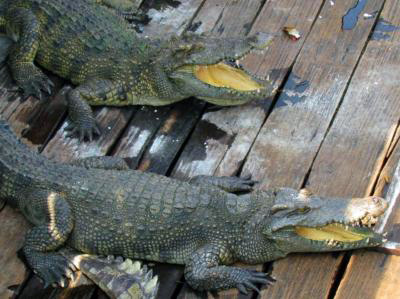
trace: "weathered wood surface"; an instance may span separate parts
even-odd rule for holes
[[[23,265],[22,261],[16,258],[17,251],[20,249],[23,243],[23,236],[21,239],[21,232],[25,232],[28,227],[28,222],[15,211],[8,207],[7,205],[0,213],[0,221],[1,225],[0,234],[0,263],[1,267],[0,276],[0,298],[8,298],[14,294],[9,290],[9,286],[15,285],[21,283],[26,276],[25,266]]]
[[[268,99],[260,103],[252,103],[243,106],[226,108],[213,112],[205,113],[202,118],[181,155],[173,172],[174,176],[182,178],[200,174],[235,175],[241,166],[251,145],[264,121],[272,99]],[[298,26],[305,36],[310,29],[314,19],[317,15],[321,2],[317,1],[291,1],[266,2],[251,28],[243,28],[254,32],[266,30],[279,33],[285,25],[292,24]],[[275,88],[280,86],[303,43],[303,38],[296,43],[281,35],[276,38],[271,46],[264,54],[254,53],[249,55],[244,61],[244,65],[261,77],[270,77],[273,81]],[[224,10],[225,18],[236,18],[236,15],[228,14],[229,10]],[[227,31],[228,26],[224,26]]]
[[[189,177],[200,174],[231,175],[237,174],[245,159],[249,149],[265,119],[272,99],[268,99],[263,103],[253,103],[239,107],[234,107],[204,114],[202,119],[196,128],[192,136],[180,157],[172,174],[180,178]],[[305,37],[308,33],[320,7],[321,2],[285,1],[273,2],[267,2],[259,14],[250,32],[262,31],[267,28],[273,32],[280,32],[285,25],[296,25]],[[264,55],[257,54],[249,55],[244,64],[259,76],[269,77],[273,80],[276,87],[280,86],[303,44],[304,38],[295,44],[285,36],[279,36]],[[226,298],[241,297],[235,289],[219,293],[219,295]],[[185,297],[183,292],[180,297]],[[189,292],[189,297],[193,296]]]
[[[337,291],[335,298],[363,298],[367,299],[380,298],[388,299],[395,298],[400,298],[400,291],[398,287],[400,279],[398,274],[400,270],[400,256],[390,256],[371,251],[362,250],[355,253],[351,257],[345,273]],[[392,202],[390,209],[392,212],[382,231],[389,232],[388,237],[391,240],[400,242],[400,233],[399,229],[400,217],[400,165],[399,161],[400,157],[400,147],[397,143],[394,153],[389,158],[378,180],[384,183],[385,187],[379,193]]]
[[[333,154],[332,150],[324,151],[329,155],[333,155],[330,160],[323,156],[324,162],[319,162],[319,175],[325,176],[324,168],[331,164],[331,160],[340,157],[342,174],[337,180],[341,186],[346,186],[345,182],[352,176],[351,181],[359,182],[358,184],[365,185],[366,178],[360,174],[371,172],[369,160],[373,161],[380,150],[381,141],[391,125],[398,126],[400,115],[399,93],[400,71],[399,73],[400,56],[398,51],[400,42],[400,31],[387,32],[389,39],[374,40],[369,42],[361,61],[352,80],[344,101],[324,144],[323,149],[337,142],[336,137],[343,124],[357,131],[347,131],[348,136],[359,136],[359,138],[352,138],[352,148],[342,147]],[[400,256],[387,256],[378,253],[361,251],[351,257],[350,262],[335,298],[353,298],[357,296],[364,298],[400,298],[399,282]],[[393,171],[382,171],[382,179],[390,179],[391,183],[388,193],[388,199],[393,201],[392,213],[384,230],[390,232],[389,238],[400,241],[399,223],[400,219],[400,196],[399,192],[400,180],[400,164],[394,175],[390,175]],[[400,8],[397,1],[387,0],[381,16],[385,21],[395,24],[400,24]],[[356,148],[368,148],[368,155],[363,155],[364,160],[349,161],[360,152]],[[398,158],[398,144],[393,155],[396,159],[390,159],[389,168]],[[352,101],[356,105],[348,105]],[[352,166],[352,171],[346,168]],[[363,115],[363,120],[358,116]],[[349,189],[345,187],[343,192]],[[336,163],[331,167],[336,167]]]
[[[316,155],[337,109],[341,109],[340,102],[374,23],[373,19],[364,20],[360,18],[354,30],[342,32],[341,27],[342,17],[351,6],[348,2],[335,1],[334,5],[326,1],[297,59],[292,72],[294,84],[289,76],[284,89],[295,91],[281,96],[260,132],[243,169],[243,174],[251,173],[255,179],[260,180],[263,188],[275,186],[290,186],[298,189],[303,186]],[[328,296],[335,273],[341,261],[340,257],[327,254],[310,254],[306,255],[294,255],[274,263],[273,273],[279,280],[274,286],[262,292],[262,298],[324,298]],[[346,194],[341,193],[341,185],[336,183],[338,170],[329,177],[320,178],[313,175],[314,169],[309,173],[314,179],[310,185],[312,190],[323,195],[360,195],[364,193],[363,186],[353,185],[353,190],[347,190]],[[365,11],[375,11],[381,8],[383,1],[371,1],[366,4]],[[340,168],[340,158],[333,169]],[[368,148],[360,148],[361,155],[363,149],[368,152]],[[357,155],[354,159],[362,158]]]
[[[270,49],[264,53],[252,53],[242,64],[260,76],[270,77],[276,87],[284,86],[275,103],[272,99],[239,107],[216,109],[194,98],[166,107],[95,108],[96,116],[104,130],[102,137],[92,143],[80,144],[64,137],[66,109],[62,98],[56,96],[47,101],[41,102],[31,98],[22,103],[18,93],[1,90],[0,113],[8,118],[16,132],[31,146],[40,150],[47,156],[59,161],[68,161],[77,157],[97,155],[117,155],[125,158],[133,168],[165,174],[184,179],[199,174],[231,175],[253,173],[253,178],[261,180],[261,188],[280,186],[302,187],[305,183],[314,191],[327,195],[361,196],[366,193],[387,191],[386,182],[393,172],[400,155],[398,119],[400,115],[395,99],[399,91],[397,86],[399,65],[398,32],[390,32],[390,39],[367,42],[376,17],[365,19],[360,16],[356,28],[343,32],[341,28],[341,17],[355,4],[344,1],[324,1],[278,0],[264,1],[188,0],[177,6],[160,10],[150,9],[151,23],[142,28],[145,35],[174,33],[179,35],[186,30],[198,33],[211,31],[218,35],[244,35],[250,32],[264,31],[281,33],[283,26],[293,25],[301,31],[302,37],[297,43],[280,34]],[[261,293],[262,298],[319,298],[332,296],[331,288],[339,265],[346,267],[341,255],[320,254],[292,256],[273,264],[273,273],[278,279],[276,285]],[[382,254],[364,252],[353,255],[337,294],[339,298],[374,298],[371,293],[389,298],[397,281],[393,271],[398,271],[398,260],[391,257],[385,260],[382,268]],[[12,294],[6,287],[21,283],[26,275],[24,266],[16,257],[15,251],[20,245],[27,226],[22,218],[5,206],[0,212],[0,218],[9,223],[13,228],[6,232],[0,227],[0,243],[8,244],[9,250],[1,253],[0,297]],[[210,294],[193,292],[183,283],[182,268],[169,265],[155,265],[155,272],[160,275],[161,286],[158,298],[207,298]],[[42,290],[40,281],[34,276],[24,284],[20,298],[38,297],[43,298],[86,298],[105,297],[102,293],[91,286],[65,290],[55,289]],[[399,24],[395,1],[386,0],[386,6],[381,16],[395,24]],[[379,11],[385,0],[368,1],[363,12]],[[0,72],[0,86],[13,87],[5,67]],[[254,295],[244,296],[231,289],[218,295],[222,298],[248,298]],[[365,283],[355,277],[372,268],[371,274]],[[157,5],[157,1],[145,0],[143,4],[146,8]],[[367,286],[363,296],[353,290]],[[65,82],[57,80],[57,89]],[[5,275],[14,270],[12,277]],[[390,223],[399,220],[390,218]]]

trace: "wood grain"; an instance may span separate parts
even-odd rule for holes
[[[400,75],[397,66],[400,62],[400,51],[398,46],[400,42],[400,31],[392,31],[389,39],[370,41],[350,85],[342,106],[322,148],[320,158],[316,162],[318,169],[314,174],[326,179],[326,172],[322,171],[330,164],[342,174],[334,180],[343,192],[351,192],[352,188],[351,181],[361,186],[365,186],[368,174],[371,170],[371,164],[380,152],[385,134],[393,124],[398,124],[400,112],[398,100]],[[351,258],[335,298],[400,298],[400,292],[398,288],[400,281],[398,274],[400,269],[400,258],[372,252],[357,252]],[[387,199],[395,201],[388,223],[385,229],[391,231],[390,239],[400,241],[399,223],[400,219],[399,204],[400,200],[399,195],[394,189],[398,189],[400,177],[398,162],[398,144],[381,175],[381,180],[386,180],[391,177],[390,191]],[[381,17],[388,22],[395,24],[400,24],[400,9],[397,1],[387,0]],[[339,138],[344,146],[335,149],[335,154],[331,157],[332,149],[328,149],[333,143],[337,143]],[[334,161],[338,160],[340,154],[340,165]],[[310,177],[311,182],[316,178]],[[363,121],[359,118],[363,114]],[[396,173],[392,174],[397,166]]]
[[[16,211],[7,206],[0,212],[0,221],[1,225],[0,234],[0,263],[1,267],[0,276],[0,298],[9,298],[14,294],[7,287],[20,284],[27,275],[24,265],[21,260],[17,258],[17,251],[23,246],[23,235],[20,234],[28,229],[28,222]]]
[[[337,291],[335,298],[363,298],[367,299],[380,298],[388,299],[400,297],[400,293],[398,287],[400,280],[398,276],[400,269],[400,256],[391,256],[371,251],[356,251],[351,257],[345,273]],[[378,180],[386,186],[380,192],[388,201],[392,201],[392,206],[389,212],[387,224],[382,230],[389,233],[388,236],[389,240],[400,242],[400,233],[399,229],[400,215],[400,191],[400,166],[399,162],[400,154],[400,147],[398,144],[389,159]],[[390,182],[387,181],[390,176]]]
[[[244,163],[242,174],[252,173],[254,178],[262,180],[261,187],[284,186],[301,187],[311,166],[307,183],[314,191],[327,195],[360,195],[377,185],[376,192],[386,192],[388,180],[400,156],[400,147],[394,141],[385,149],[385,144],[390,128],[398,124],[399,108],[394,98],[398,93],[399,73],[398,32],[390,32],[390,40],[370,41],[362,58],[358,61],[375,20],[360,17],[354,30],[341,32],[341,17],[353,4],[346,1],[326,1],[319,13],[319,8],[324,1],[276,0],[262,1],[190,0],[183,2],[177,9],[168,8],[161,11],[150,10],[151,22],[144,29],[144,34],[182,33],[186,30],[199,32],[212,31],[218,35],[241,35],[257,31],[280,32],[284,26],[291,25],[301,30],[302,38],[295,43],[281,33],[267,52],[251,54],[242,64],[261,77],[270,77],[276,88],[286,83],[270,116],[271,99],[239,107],[216,109],[208,106],[202,115],[205,103],[191,99],[171,106],[156,108],[95,108],[96,116],[105,131],[102,137],[94,142],[82,145],[64,137],[65,122],[56,130],[65,118],[65,105],[62,98],[53,97],[45,103],[31,98],[22,103],[18,93],[6,91],[4,87],[13,85],[6,68],[0,68],[0,113],[7,117],[17,132],[33,148],[42,149],[42,144],[47,144],[43,151],[46,156],[61,161],[68,161],[77,157],[110,154],[125,157],[132,167],[164,174],[177,162],[171,176],[184,179],[197,174],[237,175]],[[342,256],[327,254],[298,254],[273,264],[273,275],[279,279],[275,286],[263,291],[261,298],[326,298]],[[394,288],[398,283],[399,260],[395,257],[385,257],[381,254],[360,251],[352,257],[336,296],[342,298],[393,298],[399,295]],[[11,295],[6,286],[20,283],[26,275],[23,264],[16,258],[15,249],[19,247],[26,227],[20,225],[24,220],[6,206],[0,214],[11,227],[9,232],[0,227],[0,242],[7,242],[10,251],[0,252],[0,263],[3,273],[0,279],[0,295]],[[170,298],[182,285],[182,267],[176,268],[170,265],[156,265],[155,272],[160,276],[161,284],[159,298]],[[33,277],[23,290],[22,299],[37,296],[43,298],[74,297],[76,291],[40,290],[41,284]],[[387,0],[382,17],[394,24],[399,24],[399,9],[393,0]],[[198,298],[213,297],[209,294],[193,292],[185,283],[178,298]],[[379,10],[384,0],[369,1],[364,11],[369,13]],[[219,293],[222,298],[249,298],[231,290]],[[92,286],[78,294],[91,297],[96,296]],[[398,222],[398,213],[394,213],[389,222]],[[4,273],[12,272],[16,275],[3,279]],[[391,136],[397,141],[398,129]],[[395,225],[393,239],[399,233]]]
[[[241,106],[225,108],[214,112],[209,112],[204,115],[194,131],[188,143],[182,153],[173,172],[174,176],[182,178],[200,174],[208,174],[229,175],[236,174],[242,164],[264,121],[272,99],[266,100]],[[265,53],[252,53],[242,62],[246,67],[261,77],[270,77],[275,87],[279,87],[301,48],[305,39],[294,42],[283,35],[279,35],[285,25],[292,24],[298,26],[305,37],[309,31],[320,6],[321,2],[317,1],[295,1],[272,1],[266,2],[254,22],[253,28],[248,25],[241,30],[245,34],[250,28],[252,32],[263,31],[274,32],[278,34],[271,46]],[[235,8],[233,16],[226,7],[222,18],[235,20],[242,10]],[[236,1],[241,5],[246,5],[247,1]],[[224,35],[229,27],[225,25]]]
[[[196,175],[202,174],[233,175],[237,173],[248,151],[265,119],[271,100],[269,99],[260,103],[254,103],[238,107],[231,107],[205,113],[184,149],[172,173],[173,176],[184,179]],[[320,6],[321,2],[287,1],[274,2],[274,3],[267,2],[258,15],[252,28],[247,27],[243,28],[243,34],[251,29],[251,32],[263,31],[280,32],[290,18],[291,23],[299,26],[305,36],[309,31]],[[249,55],[245,62],[247,68],[261,76],[265,77],[269,75],[274,81],[275,86],[281,85],[289,67],[294,61],[303,44],[304,40],[294,43],[283,35],[277,37],[272,46],[264,54],[256,53]],[[239,295],[236,290],[229,290],[218,294],[221,297],[231,298],[247,296]],[[228,7],[224,7],[223,16],[227,21],[236,19],[236,15],[230,15]],[[185,288],[179,295],[180,298],[196,296],[194,292],[187,293]],[[237,5],[247,5],[247,2],[237,1]],[[232,11],[236,14],[242,12],[236,8]],[[280,60],[278,55],[283,55],[286,59]],[[265,69],[258,69],[258,65],[263,65]],[[229,26],[225,25],[224,35]],[[306,18],[307,22],[300,22]],[[204,8],[208,7],[206,2]],[[292,17],[288,17],[289,12]]]
[[[358,25],[352,30],[343,32],[341,26],[342,17],[352,5],[345,2],[336,1],[333,6],[326,1],[293,67],[293,71],[284,88],[287,92],[280,96],[274,109],[262,129],[250,153],[242,174],[252,173],[255,179],[261,180],[261,188],[287,186],[297,188],[301,187],[317,153],[332,119],[346,90],[347,84],[358,61],[373,25],[375,21],[359,19]],[[327,255],[306,255],[296,255],[273,263],[273,275],[278,278],[278,282],[270,288],[262,292],[262,298],[293,298],[294,293],[299,298],[323,298],[328,295],[336,269],[340,263],[341,257],[334,257]],[[310,172],[314,179],[310,185],[314,192],[323,195],[342,195],[351,196],[355,194],[362,195],[365,187],[352,184],[354,189],[344,191],[335,183],[339,175],[334,175],[339,166],[341,157],[337,157],[338,163],[328,169],[332,172],[330,178],[322,178]],[[365,11],[375,11],[380,9],[383,1],[367,2]],[[339,150],[342,145],[339,141],[331,147]],[[360,175],[368,176],[368,172]],[[318,276],[318,284],[314,283]]]

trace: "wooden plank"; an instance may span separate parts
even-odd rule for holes
[[[28,223],[20,214],[7,206],[0,212],[0,221],[1,225],[0,234],[0,263],[1,267],[0,276],[0,298],[10,298],[14,293],[8,289],[8,287],[19,284],[24,280],[27,275],[25,268],[21,260],[17,258],[17,251],[22,247],[23,241],[23,233],[28,229]]]
[[[0,69],[0,99],[1,97],[0,106],[0,113],[4,114],[6,110],[9,110],[8,114],[12,113],[13,109],[15,109],[17,100],[19,98],[19,94],[16,92],[12,92],[8,90],[14,88],[11,76],[10,75],[9,70],[7,66],[2,66]]]
[[[340,153],[340,162],[338,171],[342,174],[335,181],[339,188],[349,192],[353,188],[348,185],[354,182],[358,185],[365,186],[368,175],[371,171],[371,163],[379,154],[382,150],[382,143],[389,128],[393,125],[398,126],[400,108],[398,104],[398,95],[400,88],[398,84],[400,77],[398,70],[400,63],[400,51],[398,46],[400,42],[400,29],[392,32],[387,32],[389,38],[370,41],[352,81],[341,110],[327,137],[321,150],[320,159],[316,160],[318,168],[315,174],[323,178],[327,178],[324,168],[328,166],[337,167],[338,162],[334,162]],[[400,269],[400,258],[396,256],[387,256],[378,253],[359,251],[352,256],[335,298],[400,298],[400,292],[398,286],[400,280],[397,274]],[[390,231],[389,239],[400,241],[399,227],[400,215],[399,209],[400,199],[399,191],[400,173],[400,166],[396,165],[399,158],[399,145],[396,141],[397,147],[383,170],[379,181],[386,181],[392,177],[387,199],[392,201],[388,223],[384,231]],[[400,9],[397,1],[387,0],[381,16],[384,20],[393,24],[400,24]],[[334,156],[328,157],[333,152],[329,148],[333,143],[337,143],[339,138],[344,139],[344,145],[335,151]],[[385,192],[385,188],[381,188],[378,183],[378,192]],[[392,174],[395,167],[397,166],[396,173]],[[359,119],[358,115],[363,115],[363,119]],[[350,176],[352,181],[347,182]]]
[[[356,27],[350,31],[341,31],[342,17],[352,5],[346,2],[335,1],[333,6],[327,0],[293,68],[292,75],[303,79],[295,78],[292,83],[290,76],[284,88],[295,92],[283,94],[262,129],[250,153],[243,170],[243,175],[252,174],[254,178],[261,181],[261,188],[285,186],[300,188],[304,181],[344,93],[348,82],[360,56],[372,27],[374,23],[373,19],[360,19]],[[327,297],[335,272],[341,260],[341,256],[312,254],[304,255],[298,254],[274,263],[273,274],[279,281],[263,292],[261,298],[323,298]],[[350,180],[348,188],[344,191],[335,180],[338,176],[341,157],[336,156],[335,164],[332,160],[331,177],[322,178],[311,172],[310,186],[315,193],[326,195],[363,195],[365,186],[356,185],[357,181]],[[366,4],[365,12],[377,11],[381,8],[383,1],[373,1]],[[338,140],[336,144],[331,144],[332,151],[340,149],[342,140]],[[359,169],[360,175],[368,176],[369,172],[363,173]],[[364,115],[359,110],[352,115]],[[314,283],[318,276],[318,284]],[[304,88],[307,82],[308,88]]]
[[[231,175],[236,173],[242,164],[248,151],[265,119],[271,100],[267,100],[236,107],[225,108],[217,111],[206,113],[196,128],[178,161],[177,165],[172,174],[179,178],[183,178],[201,174]],[[286,0],[282,1],[266,2],[254,23],[251,32],[263,31],[276,32],[281,32],[283,27],[290,24],[297,26],[305,37],[308,33],[322,1],[305,1]],[[283,35],[277,37],[272,45],[265,54],[257,53],[251,53],[243,62],[244,66],[263,78],[270,75],[275,87],[280,86],[290,67],[303,44],[304,38],[295,43]],[[241,9],[236,8],[233,15],[225,8],[223,17],[225,20],[236,19],[240,13]],[[245,33],[250,29],[247,22],[240,32]],[[224,34],[229,30],[229,26],[225,25]],[[238,2],[245,6],[247,1]],[[217,31],[221,26],[216,26]]]
[[[238,107],[231,107],[205,113],[196,128],[173,170],[172,176],[184,179],[195,175],[202,174],[232,175],[237,173],[266,116],[270,103],[270,99],[260,103],[253,103]],[[252,32],[263,31],[280,32],[285,25],[291,24],[297,26],[305,36],[309,31],[322,2],[286,1],[273,2],[267,2],[260,12],[251,29],[248,24],[243,29],[243,33],[248,32],[250,28]],[[289,68],[303,45],[304,39],[295,43],[283,35],[278,37],[265,54],[255,53],[250,55],[245,61],[246,67],[259,75],[265,77],[269,74],[276,87],[280,86]],[[238,295],[237,290],[230,290],[225,292],[220,292],[218,296],[229,298],[237,297],[242,298],[247,296]],[[179,298],[192,298],[196,294],[185,289],[179,294]],[[228,14],[224,16],[228,21],[237,17]],[[229,26],[225,25],[224,35]],[[215,26],[215,30],[219,30],[220,26]],[[240,9],[234,11],[239,13]]]
[[[169,112],[168,116],[159,129],[150,143],[147,149],[144,153],[138,166],[139,170],[153,172],[166,175],[178,154],[180,149],[186,140],[188,136],[199,119],[203,111],[204,103],[190,98],[190,100],[176,104]]]
[[[136,108],[132,107],[125,107],[124,109],[113,107],[105,107],[95,109],[95,118],[102,128],[102,135],[98,138],[91,142],[79,142],[77,138],[65,138],[66,133],[65,128],[69,122],[65,121],[53,138],[49,142],[44,149],[43,154],[49,158],[62,162],[69,161],[79,157],[98,156],[106,155],[117,139],[120,133],[125,127]]]
[[[149,1],[155,6],[161,6],[157,9],[151,8],[147,13],[151,20],[143,29],[143,35],[154,36],[165,36],[165,34],[181,34],[186,28],[190,23],[193,18],[204,1],[205,0],[187,0],[179,2],[180,3],[176,5],[167,5],[163,6],[163,3],[160,4],[155,1]]]
[[[15,132],[28,144],[34,148],[40,150],[54,131],[55,131],[60,123],[66,117],[66,105],[65,98],[58,93],[64,82],[63,80],[52,75],[51,74],[51,79],[55,86],[53,90],[53,94],[48,98],[41,101],[30,96],[26,101],[18,101],[18,104],[16,108],[9,117],[9,120]]]
[[[397,274],[400,270],[400,256],[390,256],[380,253],[365,250],[355,252],[351,257],[345,273],[337,291],[335,298],[363,298],[367,299],[380,298],[400,298],[400,293],[398,287],[400,280]],[[399,229],[400,215],[400,166],[399,162],[400,156],[400,146],[397,144],[395,151],[389,159],[378,180],[385,184],[386,188],[378,188],[378,192],[391,202],[390,215],[387,224],[382,230],[390,233],[388,235],[389,240],[400,242],[400,233]],[[388,178],[390,178],[390,184],[388,185]]]
[[[170,110],[170,106],[164,107],[158,107],[142,106],[137,112],[132,119],[125,130],[114,149],[114,154],[124,158],[127,160],[131,168],[137,168],[142,155],[154,135],[162,124],[167,118]]]

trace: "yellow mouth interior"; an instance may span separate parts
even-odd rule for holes
[[[211,65],[195,65],[193,71],[197,79],[198,79],[210,85],[217,87],[222,87],[234,89],[240,91],[252,91],[261,89],[263,86],[254,80],[248,75],[243,71],[230,66],[222,62],[217,64]]]
[[[353,230],[346,230],[345,226],[339,225],[330,224],[320,228],[300,227],[295,228],[296,233],[301,237],[313,240],[322,241],[333,240],[343,242],[353,242],[362,240],[368,237],[364,234],[358,233]]]

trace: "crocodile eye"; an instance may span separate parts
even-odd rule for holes
[[[290,212],[288,214],[289,217],[294,216],[302,215],[308,213],[311,209],[308,207],[301,207],[303,208],[298,208],[294,210],[293,210]]]
[[[298,212],[302,214],[308,213],[311,209],[308,207],[305,207],[297,209],[297,213]]]

